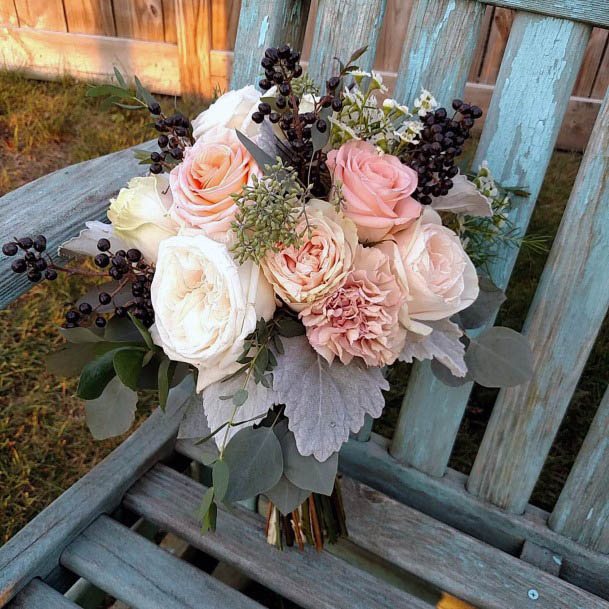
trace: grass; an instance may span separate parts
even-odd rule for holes
[[[74,396],[75,382],[57,378],[45,372],[44,356],[62,342],[53,326],[61,322],[65,303],[73,301],[84,288],[81,281],[62,278],[53,284],[37,286],[0,314],[0,544],[6,541],[31,518],[109,452],[121,439],[96,443],[85,429],[82,405]],[[70,81],[51,83],[31,81],[14,74],[0,73],[0,195],[58,168],[135,144],[151,137],[148,117],[143,114],[101,111],[97,103],[85,97],[86,85]],[[576,455],[605,387],[609,360],[609,329],[606,323],[536,489],[533,501],[547,510],[553,504]],[[533,217],[531,231],[554,236],[581,158],[579,154],[555,153]],[[495,392],[478,388],[473,394],[451,460],[451,466],[466,473],[470,469],[492,408]],[[501,323],[517,328],[521,326],[545,259],[545,255],[523,251],[520,256],[509,292],[509,299],[501,314]],[[385,414],[376,424],[376,431],[389,435],[395,423],[403,391],[406,367],[398,367],[394,373],[395,381]],[[190,100],[186,109],[194,110],[197,106]]]

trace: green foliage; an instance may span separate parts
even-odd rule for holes
[[[129,87],[120,71],[115,66],[114,70],[118,85],[107,84],[97,85],[91,85],[87,91],[86,96],[96,98],[104,98],[101,105],[102,109],[107,109],[113,105],[126,110],[142,110],[158,103],[148,90],[141,83],[137,76],[134,77],[136,86],[135,91]]]

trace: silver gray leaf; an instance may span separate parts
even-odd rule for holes
[[[136,406],[138,399],[137,393],[124,385],[116,375],[106,386],[99,398],[85,401],[85,417],[87,425],[96,441],[118,436],[129,430],[135,419]]]
[[[264,493],[267,497],[279,510],[284,515],[288,514],[300,506],[307,498],[311,493],[311,491],[302,489],[290,482],[284,474],[274,487]]]
[[[478,216],[491,217],[493,214],[491,201],[479,191],[473,183],[464,175],[460,173],[453,178],[453,186],[446,196],[432,197],[431,207],[437,211],[448,211],[457,214],[463,214],[473,216]]]
[[[112,245],[112,252],[121,249],[129,249],[124,242],[114,234],[112,225],[110,224],[98,221],[90,221],[85,223],[87,228],[81,231],[78,236],[71,239],[59,246],[58,251],[59,256],[70,258],[77,256],[92,257],[96,256],[100,252],[97,248],[97,243],[100,239],[105,238],[109,239]]]

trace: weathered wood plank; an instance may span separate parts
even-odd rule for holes
[[[163,11],[162,0],[113,0],[114,13],[117,35],[126,38],[150,41],[164,41],[163,16]]]
[[[212,0],[212,48],[219,50],[233,50],[234,48],[239,18],[240,4],[240,0]]]
[[[582,63],[582,67],[575,84],[573,93],[578,96],[587,97],[592,96],[594,81],[599,71],[609,35],[609,31],[599,28],[594,28]],[[600,96],[603,97],[604,91]]]
[[[52,588],[38,579],[35,579],[8,604],[7,609],[78,609],[78,605],[72,602]]]
[[[54,252],[60,244],[83,229],[85,221],[105,218],[109,199],[135,175],[144,175],[148,168],[139,164],[133,155],[133,148],[67,167],[40,178],[0,198],[0,244],[9,241],[15,237],[42,233],[48,238],[49,251]],[[26,278],[10,271],[10,259],[2,255],[0,259],[0,308],[4,307],[32,285]],[[154,149],[155,141],[151,141],[136,148]]]
[[[0,3],[0,26],[7,26],[19,27],[19,22],[18,17],[14,2],[13,0],[4,1]]]
[[[450,104],[453,98],[462,95],[475,53],[484,15],[484,4],[467,0],[418,0],[413,6],[403,48],[394,95],[399,101],[411,105],[423,88],[429,89],[441,104]]]
[[[265,49],[271,46],[279,46],[284,43],[289,44],[296,49],[301,49],[311,0],[243,0],[239,20],[235,45],[235,58],[230,88],[235,89],[251,84],[255,84],[258,76],[263,72],[260,63]]]
[[[549,526],[556,531],[600,552],[609,553],[609,435],[609,390],[607,390],[581,449],[549,521]]]
[[[488,160],[498,182],[506,186],[525,186],[531,196],[516,201],[510,218],[523,233],[526,229],[548,165],[590,32],[589,26],[547,17],[521,13],[515,18],[493,97],[487,115],[480,143],[473,164],[475,168],[484,160]],[[471,389],[471,383],[451,389],[435,379],[427,363],[418,367],[417,382],[409,384],[405,400],[419,411],[429,413],[425,422],[426,440],[420,444],[412,440],[408,452],[409,461],[432,475],[443,475]],[[496,259],[489,265],[492,280],[502,288],[506,287],[518,253],[517,248],[506,246],[498,249]],[[410,418],[407,410],[400,424],[404,438],[415,421]],[[402,439],[399,435],[391,450],[400,456],[399,447]]]
[[[82,478],[35,518],[0,549],[0,606],[7,602],[35,577],[47,577],[58,564],[61,552],[76,537],[101,513],[112,511],[118,506],[125,491],[155,463],[172,450],[181,415],[178,411],[163,413],[157,410],[143,425],[88,474]]]
[[[380,30],[386,6],[386,0],[344,0],[340,2],[333,0],[319,0],[308,70],[312,78],[324,84],[326,79],[337,71],[336,56],[345,62],[353,51],[365,45],[369,46],[366,52],[356,63],[361,69],[369,70],[373,67]]]
[[[510,10],[500,8],[496,8],[493,13],[493,18],[486,49],[486,53],[482,62],[479,81],[483,83],[494,84],[498,74],[509,36],[510,31],[514,16],[514,12]]]
[[[468,482],[468,490],[512,512],[519,513],[525,508],[572,396],[609,305],[609,267],[606,262],[609,245],[609,226],[606,220],[609,214],[609,156],[609,94],[601,109],[558,232],[523,329],[533,348],[535,374],[529,382],[500,392]],[[597,526],[604,528],[607,516],[599,512]]]
[[[531,12],[553,17],[568,19],[602,27],[609,28],[609,7],[606,0],[479,0],[485,3],[501,7]]]
[[[164,41],[170,43],[177,44],[177,33],[175,0],[163,0],[162,4],[163,10],[163,19]]]
[[[176,31],[178,46],[180,81],[180,87],[182,95],[192,95],[204,98],[210,99],[213,89],[210,68],[211,28],[211,0],[176,0]]]
[[[20,26],[57,31],[61,31],[65,32],[67,28],[63,9],[62,0],[14,0],[15,7],[17,11]]]
[[[201,534],[196,509],[200,504],[205,488],[196,482],[162,465],[157,465],[125,495],[124,505],[158,526],[179,536],[201,550],[210,554],[307,609],[331,609],[347,606],[351,609],[366,609],[406,607],[410,609],[426,609],[430,606],[405,592],[383,584],[371,575],[326,552],[318,553],[309,546],[304,551],[288,550],[280,553],[266,542],[263,533],[264,521],[254,514],[241,509],[219,511],[216,534]]]
[[[354,543],[373,552],[406,570],[427,580],[443,590],[477,606],[487,609],[503,609],[510,607],[544,609],[608,609],[609,603],[530,565],[464,534],[349,478],[344,478],[342,485],[350,538]]]
[[[343,472],[436,519],[515,556],[519,556],[524,543],[527,539],[540,546],[548,548],[556,555],[562,557],[561,578],[573,584],[609,600],[609,556],[594,552],[551,530],[546,525],[548,514],[530,505],[523,516],[508,513],[472,495],[465,490],[466,476],[449,469],[442,479],[428,476],[413,468],[399,464],[386,450],[387,441],[373,433],[371,442],[364,443],[349,440],[340,453],[340,468]]]
[[[116,29],[114,21],[113,10],[111,1],[87,0],[63,0],[63,4],[67,23],[67,28],[70,33],[77,33],[94,34],[108,36],[116,36]]]
[[[119,67],[124,74],[131,76],[137,74],[141,81],[154,92],[172,95],[180,93],[179,76],[177,69],[178,54],[176,45],[159,42],[149,42],[85,34],[77,34],[20,28],[0,27],[0,68],[19,70],[29,77],[47,80],[57,80],[69,75],[89,81],[107,82],[112,79],[114,66]]]
[[[65,549],[61,556],[61,563],[84,578],[134,609],[214,609],[222,607],[228,609],[261,609],[260,605],[202,571],[170,554],[107,516],[100,516]]]
[[[527,540],[524,544],[520,556],[521,559],[559,578],[562,563],[562,558],[554,553],[550,550]]]
[[[596,75],[592,91],[592,96],[598,98],[603,98],[608,90],[609,84],[609,48],[605,46],[605,51],[600,65]]]

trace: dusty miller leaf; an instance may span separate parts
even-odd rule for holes
[[[436,321],[424,322],[432,328],[432,332],[427,336],[419,337],[409,333],[406,343],[399,357],[401,361],[412,363],[413,359],[423,360],[430,359],[436,359],[447,368],[455,377],[465,377],[468,369],[464,359],[465,351],[465,345],[459,340],[463,334],[458,325],[447,319]]]
[[[85,402],[85,414],[86,422],[95,440],[102,440],[120,435],[128,431],[133,423],[135,416],[136,406],[138,398],[137,393],[124,385],[118,377],[114,377],[106,386],[99,398]]]
[[[464,175],[460,173],[453,178],[453,186],[446,196],[432,197],[431,207],[437,211],[448,211],[457,214],[462,214],[474,216],[492,217],[493,213],[490,200],[481,193],[471,181]]]
[[[78,236],[70,239],[58,247],[58,255],[69,258],[76,256],[94,257],[98,254],[97,243],[101,238],[106,238],[110,240],[113,252],[119,249],[129,249],[125,242],[123,241],[114,234],[112,225],[98,221],[86,222],[86,229],[82,230]]]
[[[376,418],[380,415],[384,406],[384,398],[381,391],[390,388],[379,368],[367,368],[358,361],[346,366],[339,362],[330,365],[312,349],[305,336],[283,339],[285,353],[278,357],[278,365],[274,371],[274,389],[278,397],[277,402],[285,404],[285,413],[289,420],[289,427],[294,433],[298,450],[303,455],[313,455],[320,461],[324,461],[340,448],[348,439],[350,431],[355,433],[363,426],[365,414]]]

